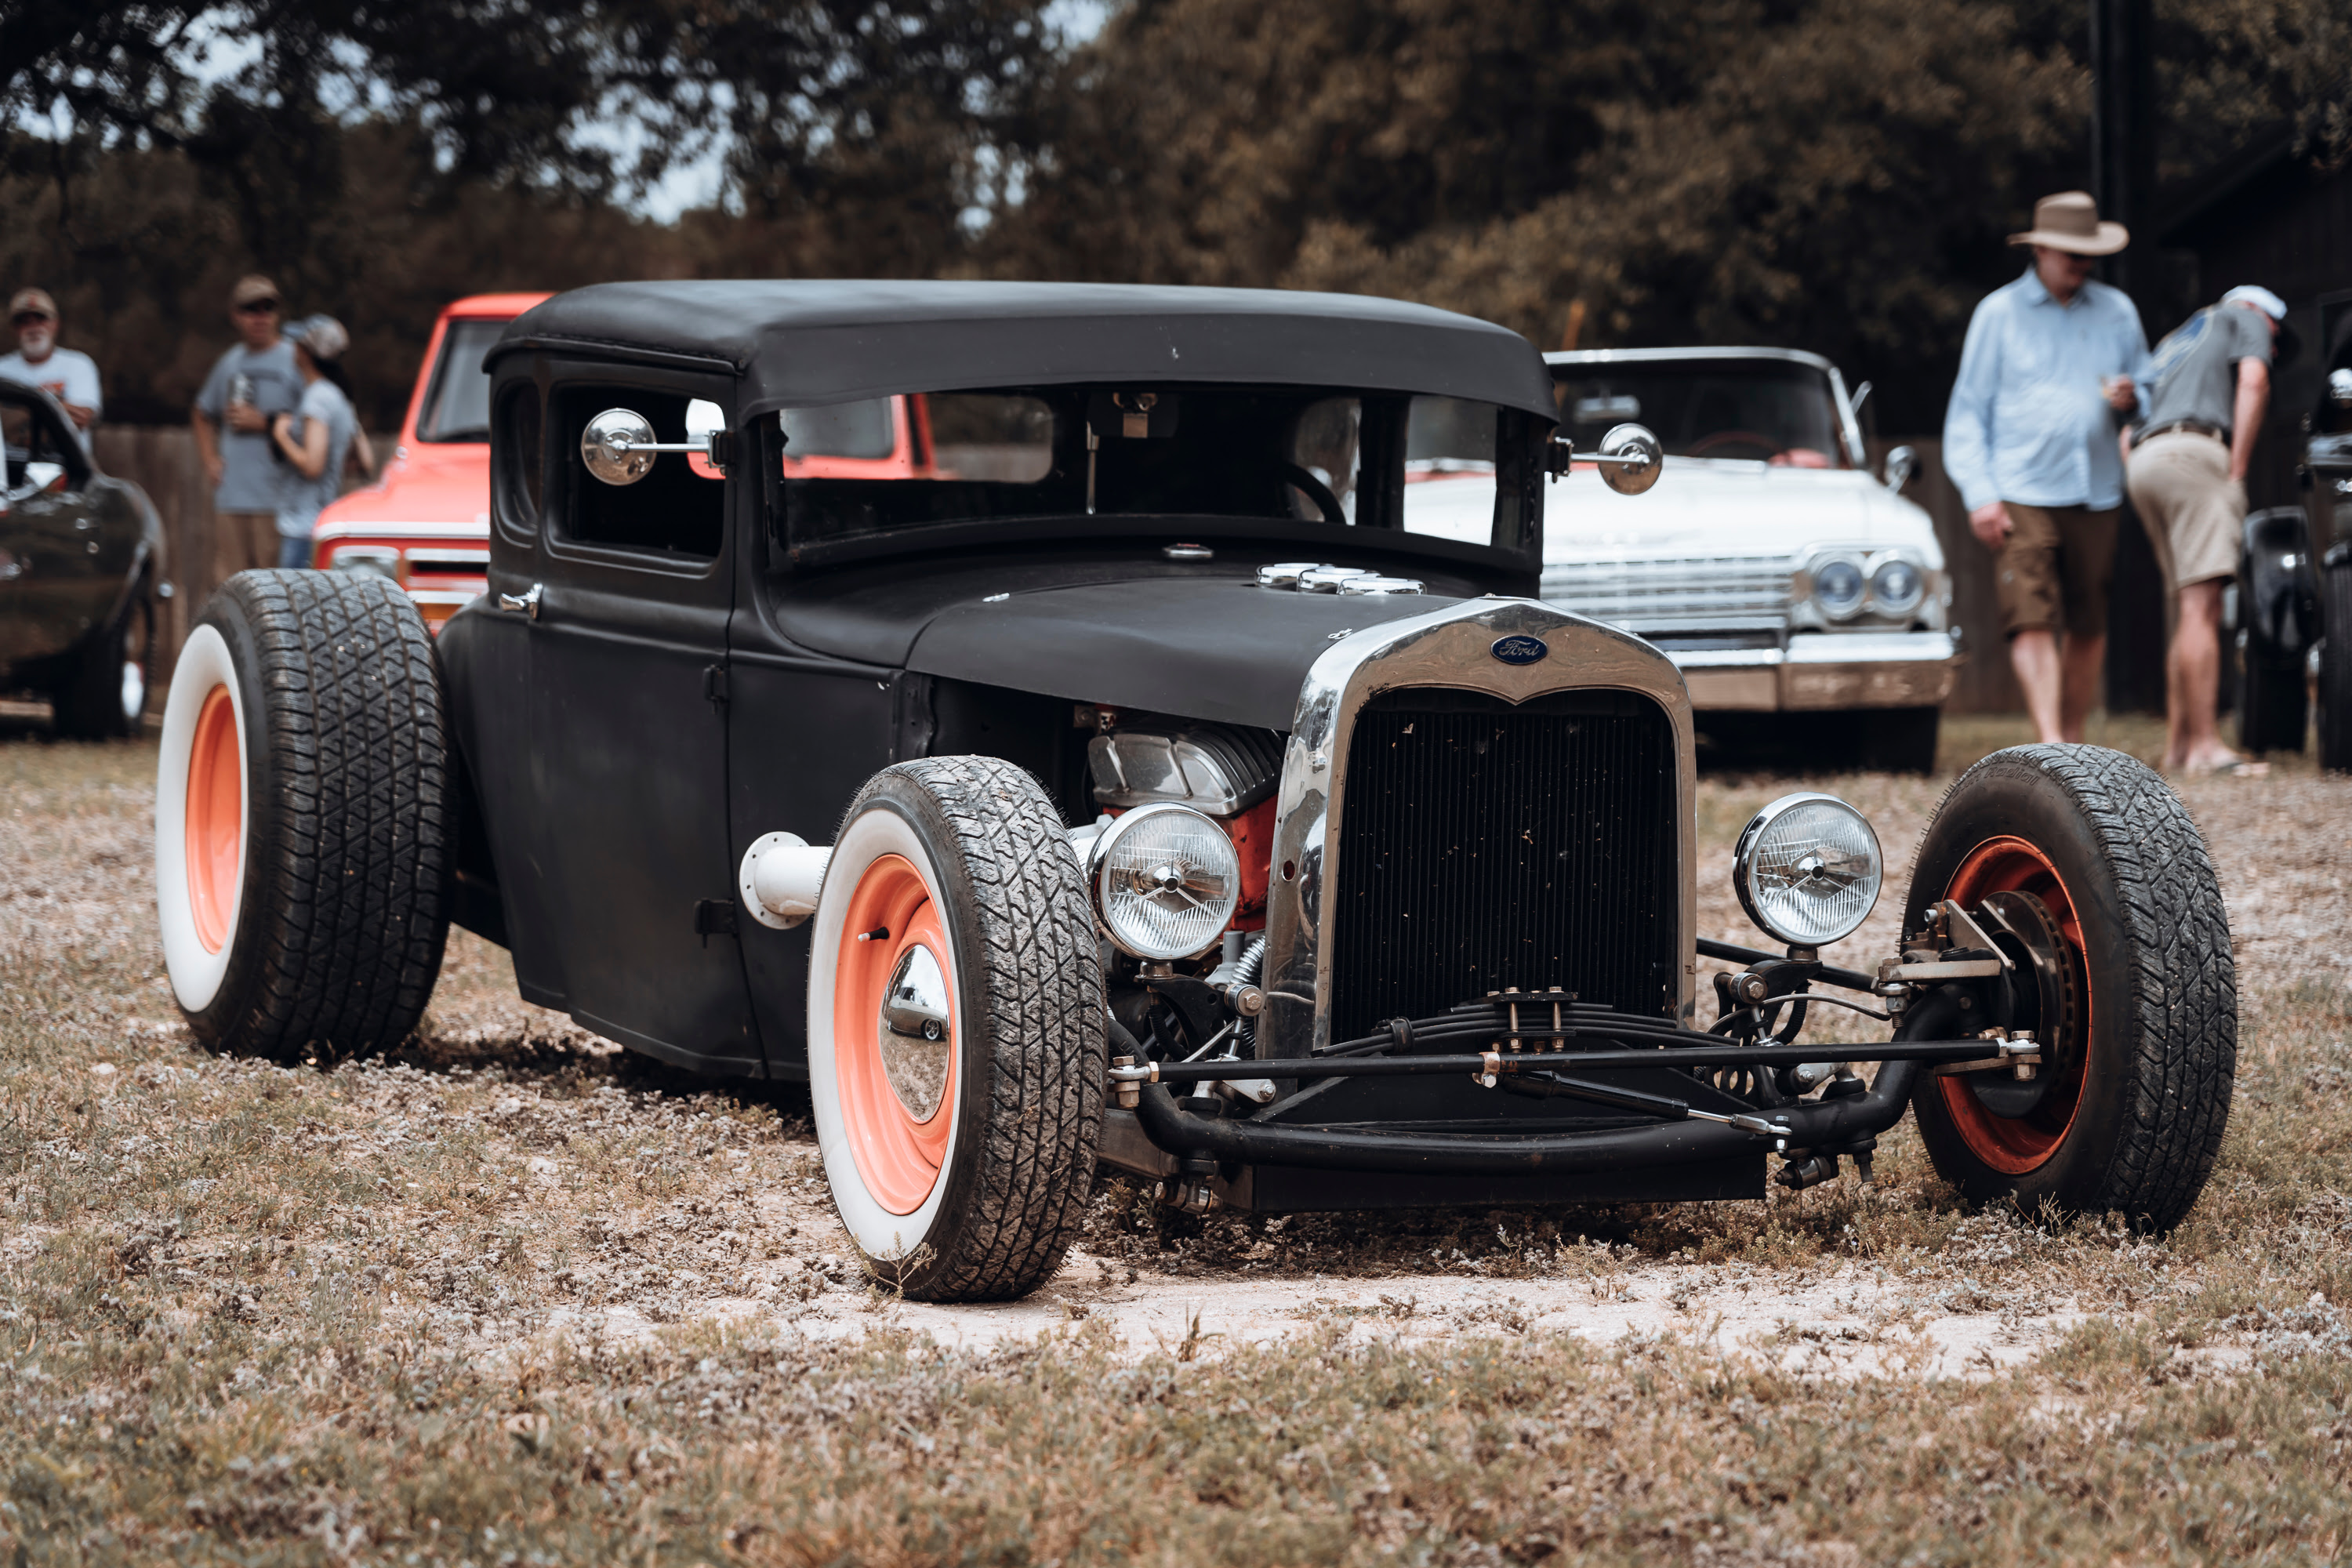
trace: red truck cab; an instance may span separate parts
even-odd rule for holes
[[[482,369],[483,355],[513,319],[548,297],[541,292],[469,296],[446,306],[435,325],[394,455],[375,483],[343,497],[321,511],[315,529],[313,564],[320,569],[373,572],[401,584],[434,630],[460,606],[485,592],[489,526],[488,376]]]

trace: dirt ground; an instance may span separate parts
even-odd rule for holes
[[[1107,1176],[1077,1248],[1049,1287],[1022,1303],[952,1309],[900,1301],[860,1277],[827,1199],[803,1090],[701,1082],[632,1056],[515,998],[503,952],[459,931],[420,1038],[387,1060],[292,1069],[205,1054],[177,1021],[155,945],[147,873],[152,746],[70,747],[0,719],[0,1375],[19,1395],[0,1430],[0,1535],[40,1560],[583,1561],[645,1546],[648,1561],[1272,1560],[1224,1529],[1196,1554],[1091,1545],[1095,1501],[1034,1502],[1024,1519],[1093,1519],[1074,1536],[995,1536],[1010,1502],[957,1502],[956,1476],[1024,1478],[998,1429],[949,1474],[920,1422],[873,1428],[866,1447],[770,1452],[715,1502],[678,1459],[739,1405],[772,1434],[883,1419],[856,1394],[823,1426],[814,1388],[919,1387],[946,1432],[971,1416],[947,1391],[1017,1387],[1041,1409],[1112,1415],[1133,1378],[1212,1377],[1236,1400],[1300,1375],[1326,1368],[1333,1411],[1382,1407],[1352,1381],[1402,1365],[1470,1387],[1561,1379],[1559,1399],[1619,1399],[1658,1378],[1762,1379],[1832,1428],[1902,1387],[1901,1442],[1929,1447],[1952,1422],[2083,1417],[2084,1453],[2105,1453],[2095,1420],[2164,1418],[2150,1454],[2215,1441],[2211,1402],[2252,1401],[2232,1423],[2301,1425],[2222,1467],[2248,1497],[2277,1489],[2288,1436],[2301,1445],[2286,1479],[2340,1500],[2261,1525],[2246,1511],[2189,1532],[2118,1513],[2082,1540],[2100,1563],[2279,1552],[2284,1561],[2352,1542],[2344,1483],[2352,1207],[2338,1110],[2352,1029],[2352,783],[2289,761],[2268,778],[2179,784],[2221,870],[2243,998],[2238,1098],[2224,1158],[2191,1221],[2166,1239],[1966,1209],[1933,1174],[1907,1123],[1883,1142],[1877,1177],[1751,1203],[1373,1215],[1176,1216]],[[1559,1527],[1529,1490],[1517,1536],[1464,1500],[1367,1524],[1373,1482],[1349,1502],[1265,1505],[1334,1530],[1298,1560],[1533,1561],[1559,1549],[1706,1561],[1869,1562],[1979,1531],[2007,1505],[1888,1512],[1857,1546],[1787,1498],[1689,1503],[1715,1536]],[[1868,812],[1885,842],[1893,892],[1950,773],[1937,780],[1704,778],[1699,808],[1702,931],[1755,942],[1727,887],[1730,844],[1755,807],[1791,787],[1830,787]],[[653,1434],[596,1496],[535,1492],[541,1470],[601,1467],[586,1404],[602,1422]],[[464,1465],[437,1412],[464,1387],[493,1442]],[[2001,720],[1948,725],[1946,768],[2021,738]],[[1898,903],[1891,892],[1863,932],[1827,957],[1861,967],[1890,949]],[[1193,1479],[1153,1504],[1173,1529],[1223,1516]],[[2121,721],[2094,736],[2147,755],[2159,736]],[[1692,1416],[1711,1465],[1746,1444]],[[690,1415],[621,1385],[698,1390]],[[907,1521],[939,1511],[964,1522],[936,1542]],[[546,1435],[567,1409],[583,1423],[571,1449]],[[813,1523],[811,1486],[850,1512]],[[443,1533],[462,1514],[490,1540]]]

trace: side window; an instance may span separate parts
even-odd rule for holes
[[[511,389],[501,402],[495,449],[498,475],[497,493],[499,519],[513,534],[526,537],[536,531],[544,500],[546,460],[542,405],[539,387],[527,383]]]
[[[557,458],[564,471],[562,534],[574,542],[644,552],[673,559],[707,560],[717,556],[724,535],[724,480],[679,454],[659,454],[642,479],[627,485],[609,485],[588,472],[580,452],[581,437],[590,420],[607,409],[628,409],[647,421],[658,443],[680,443],[688,439],[690,399],[687,395],[619,385],[575,384],[561,388],[556,399]]]

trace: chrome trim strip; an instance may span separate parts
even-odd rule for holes
[[[487,543],[490,536],[488,522],[407,521],[373,522],[339,521],[317,524],[313,538],[323,540],[348,538],[370,539],[412,537],[423,539],[478,541]]]
[[[1679,984],[1679,1012],[1687,1017],[1693,1003],[1696,963],[1695,752],[1691,705],[1681,674],[1661,652],[1630,635],[1532,600],[1486,597],[1355,633],[1319,655],[1306,677],[1282,768],[1268,900],[1265,979],[1268,1007],[1257,1034],[1258,1056],[1298,1058],[1328,1042],[1331,999],[1326,964],[1334,912],[1321,896],[1336,873],[1333,828],[1339,812],[1356,716],[1366,702],[1381,692],[1407,687],[1444,687],[1489,693],[1517,704],[1564,689],[1611,689],[1647,695],[1665,709],[1673,729],[1676,755],[1676,828],[1678,835],[1677,942],[1685,960]],[[1540,637],[1551,653],[1532,666],[1505,665],[1490,653],[1496,639],[1511,634]]]
[[[1823,356],[1804,351],[1781,348],[1731,346],[1696,346],[1683,348],[1646,348],[1552,352],[1543,354],[1546,364],[1551,366],[1706,360],[1769,360],[1801,363],[1831,373],[1836,367]]]
[[[411,588],[406,591],[413,602],[423,605],[462,606],[482,596],[482,591],[439,590]]]
[[[1787,657],[1788,663],[1866,664],[1886,662],[1941,662],[1954,658],[1959,651],[1955,638],[1947,631],[1879,632],[1858,630],[1846,632],[1804,633],[1790,637]]]

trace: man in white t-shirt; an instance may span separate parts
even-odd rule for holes
[[[89,355],[56,345],[60,316],[53,298],[38,288],[26,288],[10,300],[9,315],[17,341],[16,352],[0,358],[0,377],[42,388],[57,397],[72,421],[84,451],[91,449],[91,430],[103,408],[99,368]]]

